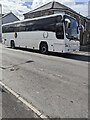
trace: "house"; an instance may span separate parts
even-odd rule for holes
[[[70,15],[76,18],[80,26],[81,25],[82,25],[84,29],[85,30],[81,29],[80,34],[80,43],[81,45],[85,45],[90,44],[90,19],[81,15],[70,8],[60,3],[53,1],[54,2],[50,2],[46,4],[31,11],[27,13],[23,14],[24,15],[24,19],[33,18],[42,16],[49,15],[61,12],[65,12],[65,13]]]
[[[1,29],[2,24],[11,23],[9,22],[19,21],[19,17],[18,19],[11,11],[10,13],[4,14],[0,14],[0,42],[2,42],[2,27]]]
[[[90,0],[88,3],[88,16],[90,19]]]
[[[2,16],[2,24],[10,23],[11,22],[18,21],[20,19],[11,12],[10,13],[4,14]]]

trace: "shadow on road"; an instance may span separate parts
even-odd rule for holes
[[[90,62],[90,56],[82,55],[75,54],[71,53],[73,54],[69,53],[49,53],[49,55],[61,57],[69,59],[81,61]]]
[[[49,53],[45,55],[52,56],[53,56],[65,58],[75,60],[81,61],[90,62],[90,56],[88,55],[89,56],[85,55],[82,55],[70,53],[59,53],[47,52]],[[36,50],[29,49],[25,48],[16,48],[16,50],[21,50],[35,53],[41,54],[40,51]]]

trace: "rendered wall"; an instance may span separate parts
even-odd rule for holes
[[[88,3],[88,15],[90,18],[90,0]]]

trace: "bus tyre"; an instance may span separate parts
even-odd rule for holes
[[[48,47],[47,43],[41,43],[40,47],[40,51],[42,54],[46,54],[48,51]]]
[[[15,42],[13,41],[11,41],[11,48],[14,49],[15,47]]]

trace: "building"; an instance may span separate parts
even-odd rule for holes
[[[38,17],[48,15],[57,13],[62,12],[67,12],[72,13],[76,14],[74,13],[78,14],[77,13],[68,7],[60,3],[53,1],[54,2],[50,2],[46,4],[31,11],[27,13],[23,14],[24,15],[24,19]]]
[[[2,42],[2,24],[10,23],[11,22],[18,21],[20,19],[18,18],[11,12],[6,14],[2,14],[2,5],[0,3],[0,42]]]
[[[18,21],[20,19],[11,12],[3,15],[2,16],[2,24],[10,23],[11,22]]]
[[[90,0],[88,3],[88,17],[90,17]]]
[[[2,40],[2,5],[0,3],[0,43]]]
[[[81,45],[85,45],[90,44],[90,19],[83,16],[76,12],[70,8],[60,3],[53,1],[54,2],[50,2],[46,4],[31,11],[27,13],[23,14],[24,15],[24,19],[32,18],[37,17],[48,15],[49,15],[61,12],[65,12],[65,13],[70,15],[74,17],[78,20],[79,25],[82,25],[84,29],[81,29],[80,34],[80,43]]]

